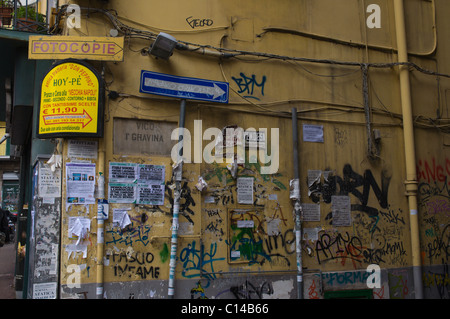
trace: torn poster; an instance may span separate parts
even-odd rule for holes
[[[68,261],[71,257],[71,254],[74,253],[74,258],[76,258],[76,253],[81,252],[82,254],[82,258],[87,258],[87,245],[85,244],[67,244],[66,246],[65,244],[65,249],[68,255],[67,257]]]
[[[126,227],[131,224],[131,221],[127,211],[130,209],[113,209],[113,225],[116,226],[120,227],[120,229],[124,229]]]
[[[95,188],[95,177],[96,165],[89,163],[66,163],[66,174],[67,202],[70,204],[94,204],[95,202],[94,194]]]
[[[137,187],[137,204],[158,205],[164,205],[164,199],[165,185],[149,184],[143,183],[145,184],[139,183]]]
[[[205,196],[204,199],[204,203],[215,203],[215,197],[213,196]]]
[[[87,234],[90,230],[91,221],[89,218],[75,217],[69,217],[68,228],[68,237],[71,238],[76,235],[78,238],[76,245],[80,244],[81,240],[83,240],[87,238]]]
[[[303,141],[306,142],[317,142],[322,143],[324,142],[323,125],[317,125],[303,124]]]
[[[320,221],[320,204],[315,204],[303,203],[302,206],[303,220],[306,221]]]
[[[196,187],[200,192],[207,187],[207,184],[201,175],[200,177],[199,175],[198,180],[198,184],[197,182]]]
[[[238,203],[241,204],[253,204],[253,177],[239,177],[241,178],[237,178],[237,195]]]
[[[281,219],[277,218],[273,219],[269,219],[269,221],[266,217],[267,227],[267,232],[268,236],[276,236],[280,235],[281,231],[280,229]]]
[[[117,163],[109,162],[109,182],[122,183],[132,183],[136,182],[137,178],[137,163]]]
[[[314,186],[312,185],[315,183],[320,183],[321,175],[322,175],[322,171],[320,170],[308,170],[308,178],[307,176],[308,182],[308,187]]]
[[[137,185],[132,183],[109,183],[108,188],[108,203],[135,203],[137,198],[136,193]]]
[[[296,200],[300,200],[300,192],[299,179],[293,179],[291,180],[290,181],[290,199]]]
[[[303,228],[303,240],[316,241],[318,240],[318,234],[321,229],[322,231],[322,228],[321,227],[318,227],[314,228]]]
[[[244,133],[245,145],[248,148],[254,148],[265,149],[266,147],[266,136],[265,131],[247,131],[247,129]]]
[[[349,196],[332,196],[331,202],[332,218],[333,218],[332,223],[335,226],[351,226],[351,205]]]

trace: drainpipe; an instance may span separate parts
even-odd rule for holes
[[[104,219],[101,213],[97,215],[97,243],[96,278],[96,299],[103,299],[103,293],[104,279],[103,272],[104,238]],[[98,167],[99,175],[97,181],[97,198],[98,202],[102,202],[105,198],[104,184],[105,184],[104,176],[105,160],[105,153],[104,138],[99,139],[98,162]]]
[[[410,83],[408,65],[408,56],[406,38],[404,10],[403,0],[394,0],[394,7],[398,54],[398,62],[403,64],[399,66],[400,88],[403,119],[403,125],[405,149],[406,179],[405,183],[406,193],[408,200],[410,216],[412,255],[415,295],[415,299],[423,299],[422,265],[421,265],[419,233],[418,210],[417,199],[418,185],[416,169],[414,134],[412,108]]]
[[[186,100],[182,99],[180,106],[179,133],[179,142],[178,144],[179,148],[177,154],[177,166],[174,170],[173,174],[175,182],[176,187],[174,191],[173,217],[172,226],[171,247],[171,251],[169,267],[169,273],[168,296],[169,299],[173,299],[175,292],[175,281],[176,259],[177,250],[178,230],[179,223],[178,218],[180,204],[181,192],[182,168],[183,146],[184,133]]]
[[[298,139],[297,112],[297,108],[292,108],[292,123],[293,145],[293,156],[294,176],[294,180],[292,181],[291,192],[290,198],[294,200],[295,227],[296,241],[296,253],[297,275],[297,299],[303,299],[303,272],[302,267],[301,230],[301,213],[302,211],[300,201],[299,173]]]

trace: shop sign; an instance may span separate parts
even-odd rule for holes
[[[90,37],[68,36],[29,36],[29,59],[64,59],[69,58],[95,60],[108,61],[123,61],[123,57],[124,37]]]
[[[57,62],[46,75],[42,81],[39,112],[38,138],[71,137],[83,136],[84,137],[102,137],[103,133],[104,89],[103,80],[93,68],[84,62],[71,59]]]

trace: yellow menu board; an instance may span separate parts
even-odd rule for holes
[[[104,93],[103,82],[92,68],[83,62],[74,60],[64,60],[54,65],[44,78],[42,82],[40,102],[38,136],[40,138],[52,137],[85,136],[98,137],[102,136],[103,122],[103,97]]]

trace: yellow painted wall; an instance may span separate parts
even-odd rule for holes
[[[0,122],[0,135],[3,137],[5,133],[6,129],[6,123],[4,122]],[[3,142],[5,143],[0,144],[0,155],[6,155],[6,147],[7,141]]]
[[[172,218],[169,188],[171,184],[172,164],[170,157],[143,156],[113,153],[114,118],[178,122],[180,101],[139,93],[140,71],[144,70],[227,82],[231,85],[228,105],[187,101],[186,126],[193,135],[195,120],[202,120],[203,129],[233,125],[244,128],[268,128],[279,128],[280,165],[277,174],[263,176],[256,165],[246,164],[238,168],[238,176],[254,176],[254,193],[257,205],[241,205],[237,203],[236,182],[225,164],[186,164],[182,173],[186,184],[180,221],[176,277],[178,281],[203,279],[200,285],[213,287],[218,279],[230,279],[230,272],[295,274],[296,264],[293,207],[289,197],[289,180],[293,178],[291,108],[298,109],[301,203],[320,205],[320,221],[304,221],[302,227],[318,237],[303,241],[303,265],[306,270],[320,269],[325,272],[364,270],[370,264],[378,264],[384,269],[411,267],[411,251],[408,207],[404,191],[405,172],[400,97],[397,67],[369,67],[368,87],[372,129],[380,130],[377,158],[369,159],[363,96],[363,72],[359,65],[337,65],[329,61],[365,63],[392,63],[397,61],[392,1],[336,1],[330,0],[273,2],[269,1],[111,1],[104,7],[115,9],[120,21],[137,29],[158,33],[162,31],[186,42],[230,49],[277,54],[273,58],[245,55],[221,59],[193,52],[176,51],[168,61],[140,53],[150,45],[150,40],[126,38],[124,62],[91,63],[103,72],[108,91],[119,92],[118,99],[108,98],[105,107],[105,189],[107,193],[109,162],[158,164],[166,166],[166,193],[164,205],[157,207],[128,204],[110,204],[110,219],[105,222],[105,283],[128,282],[144,280],[168,280]],[[446,122],[435,118],[448,118],[449,79],[411,70],[411,78],[419,179],[422,254],[425,265],[447,264],[444,239],[448,234],[448,206],[447,177],[450,171],[446,150],[448,143]],[[445,0],[431,1],[406,1],[408,43],[412,61],[424,69],[450,74],[446,59],[449,53],[447,20],[443,12],[449,12],[450,6]],[[81,283],[96,283],[96,206],[73,205],[63,210],[63,251],[61,266],[61,284],[68,281],[67,267],[73,263],[87,265],[81,273]],[[65,233],[68,216],[85,215],[92,219],[87,258],[66,258],[64,246],[73,242]],[[101,14],[82,15],[82,29],[65,30],[65,34],[84,36],[107,36],[113,25]],[[349,196],[352,207],[350,226],[333,225],[331,199],[333,195]],[[121,233],[112,226],[112,209],[127,207],[134,222],[131,230]],[[323,125],[323,142],[303,142],[303,124]],[[381,29],[366,28],[367,6],[374,3],[381,7]],[[236,228],[239,208],[249,211],[241,216],[254,222],[254,229]],[[281,56],[321,59],[321,63],[283,60]],[[200,175],[208,185],[201,193],[195,186]],[[314,170],[322,172],[314,185],[308,185],[308,176],[314,176]],[[396,295],[396,290],[387,288],[385,298]],[[189,298],[190,285],[178,297]],[[240,250],[240,258],[230,256],[232,250]],[[165,297],[164,288],[154,297]],[[106,291],[107,297],[119,293]],[[335,282],[333,289],[343,288]],[[149,218],[142,222],[143,213]],[[207,203],[212,197],[216,203]]]

